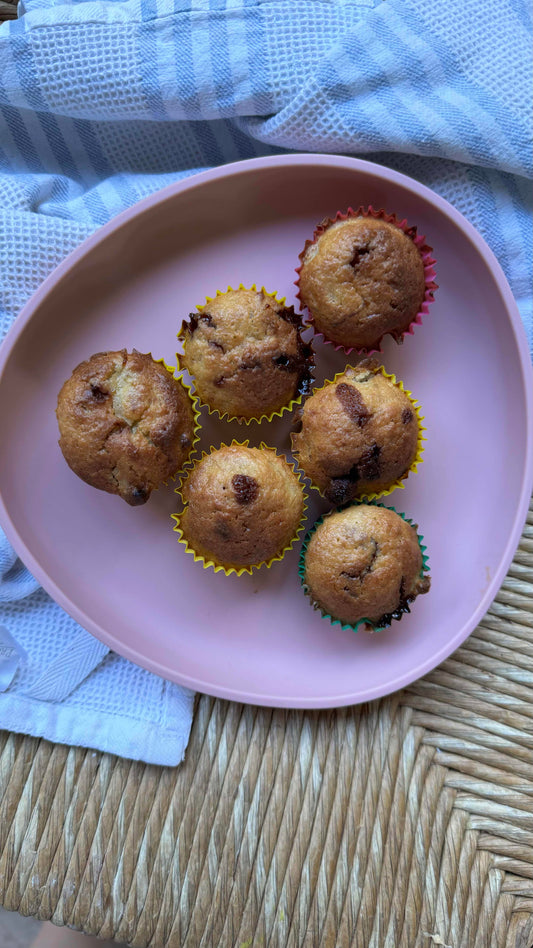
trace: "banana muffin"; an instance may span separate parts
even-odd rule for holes
[[[365,619],[374,628],[386,627],[410,610],[408,605],[419,595],[429,591],[430,583],[416,529],[393,510],[382,506],[359,504],[326,515],[313,532],[302,555],[301,575],[305,590],[314,605],[330,618],[353,626]]]
[[[413,403],[399,385],[386,376],[378,362],[367,360],[355,367],[350,367],[308,397],[300,411],[299,431],[292,434],[293,451],[299,467],[328,500],[336,506],[369,494],[377,495],[395,485],[407,476],[418,455],[420,434],[418,417]]]
[[[201,401],[220,414],[246,421],[276,412],[310,389],[313,360],[312,347],[301,339],[302,320],[292,307],[287,307],[265,291],[241,287],[217,295],[184,321],[178,337],[183,340],[183,354],[179,357],[180,363],[194,379],[195,387]]]
[[[150,355],[123,350],[99,353],[78,365],[59,393],[56,412],[60,433],[59,446],[70,468],[84,481],[94,487],[120,496],[130,505],[143,505],[154,489],[181,469],[190,456],[195,438],[195,414],[192,400],[186,387]]]
[[[180,491],[185,507],[181,514],[174,517],[188,547],[205,560],[208,565],[220,565],[226,570],[245,568],[260,565],[280,556],[297,536],[304,509],[304,494],[300,480],[283,456],[277,455],[274,449],[264,446],[254,448],[234,443],[214,450],[200,460],[189,474]]]
[[[420,311],[425,295],[425,275],[422,255],[411,236],[393,223],[369,216],[349,216],[318,228],[319,234],[312,242],[308,242],[300,256],[299,297],[311,315],[315,328],[329,340],[341,346],[367,350],[377,348],[385,334],[390,334],[398,341]]]

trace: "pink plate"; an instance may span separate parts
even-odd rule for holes
[[[12,544],[43,586],[84,627],[123,656],[176,682],[222,697],[272,706],[323,707],[355,703],[388,694],[429,671],[456,649],[483,617],[502,581],[520,537],[532,483],[532,381],[525,334],[504,274],[483,240],[458,212],[427,188],[386,168],[346,157],[293,155],[253,160],[215,169],[173,185],[137,204],[88,239],[53,272],[21,313],[0,352],[1,521]],[[319,220],[347,207],[369,203],[408,218],[434,249],[439,289],[429,315],[400,348],[387,338],[382,355],[385,367],[403,380],[422,404],[428,430],[424,462],[405,487],[386,500],[418,522],[427,542],[433,583],[431,592],[414,603],[412,614],[377,635],[345,632],[314,613],[300,588],[297,572],[299,544],[281,563],[239,578],[201,569],[176,541],[170,517],[176,501],[171,485],[155,493],[144,508],[130,508],[116,497],[91,489],[70,472],[60,453],[54,412],[58,388],[78,363],[98,350],[135,347],[173,363],[180,320],[208,296],[231,285],[257,283],[294,301],[297,255]],[[287,415],[272,423],[242,427],[205,416],[202,446],[238,437],[288,448],[291,419]],[[318,347],[318,381],[339,371],[349,359],[329,346]],[[326,507],[312,491],[310,522]]]

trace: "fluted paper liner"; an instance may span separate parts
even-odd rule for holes
[[[401,621],[403,615],[411,612],[409,602],[397,610],[402,612],[389,623],[379,626],[365,616],[353,624],[345,623],[331,615],[320,607],[313,599],[310,591],[305,581],[305,563],[307,548],[312,536],[325,519],[341,510],[347,509],[354,506],[361,506],[361,502],[356,501],[327,512],[318,519],[305,536],[302,546],[299,562],[298,572],[304,593],[308,597],[313,608],[321,613],[322,617],[329,620],[334,625],[339,625],[343,630],[356,632],[362,627],[372,633],[388,627],[395,621]],[[429,559],[426,553],[427,546],[423,544],[424,536],[416,533],[422,557],[422,566],[420,572],[421,577],[429,571]],[[401,511],[397,511],[395,507],[371,502],[371,505],[391,510],[396,513],[417,531],[417,525]]]
[[[197,389],[192,375],[195,393],[201,406],[207,407],[209,415],[216,415],[221,419],[229,422],[234,421],[247,425],[253,422],[260,423],[264,421],[270,422],[276,417],[281,417],[285,412],[289,412],[301,404],[305,392],[292,399],[286,404],[271,412],[248,418],[226,412],[222,412],[202,399]],[[237,286],[238,290],[248,290],[261,293],[273,299],[282,306],[286,304],[286,298],[277,296],[276,292],[268,292],[263,285],[259,291],[255,283],[248,287],[241,283]],[[214,297],[206,297],[205,303],[196,307],[199,313],[215,298],[224,295],[228,292],[236,292],[230,284],[225,291],[217,290]],[[183,354],[177,353],[176,357],[180,370],[188,371],[184,363]],[[181,328],[177,334],[178,340],[184,341],[186,328],[186,320],[184,320]],[[310,375],[312,381],[314,365],[314,355],[312,343],[305,343],[311,347],[312,353],[309,368]],[[299,334],[308,327],[303,320],[299,330]]]
[[[405,485],[404,481],[408,478],[409,474],[416,471],[423,458],[424,447],[423,442],[427,440],[423,434],[427,429],[422,424],[424,417],[421,413],[421,406],[414,398],[411,392],[405,388],[404,383],[392,373],[388,373],[381,364],[378,369],[384,377],[388,379],[407,396],[416,415],[418,428],[417,447],[415,458],[406,472],[387,487],[375,492],[363,493],[357,496],[356,500],[360,502],[369,502],[387,496],[397,488],[404,489]],[[346,365],[344,369],[336,374],[332,380],[326,380],[322,386],[313,389],[309,398],[326,387],[335,383],[349,369],[356,370],[356,366]],[[310,483],[311,488],[324,496],[319,487],[312,482],[309,476],[304,473],[303,468],[299,468]],[[293,433],[291,433],[292,452],[299,467],[298,452],[293,443]]]
[[[189,542],[180,525],[181,518],[183,511],[177,514],[172,514],[171,517],[175,522],[173,529],[178,535],[178,541],[185,546],[186,552],[192,554],[195,562],[201,563],[204,569],[213,568],[215,573],[223,571],[226,576],[235,573],[238,577],[246,573],[251,574],[255,570],[263,566],[270,568],[272,564],[282,559],[298,540],[304,528],[307,508],[307,495],[299,473],[294,464],[289,462],[284,455],[262,441],[258,448],[269,451],[279,457],[283,457],[287,465],[296,476],[303,496],[303,508],[299,524],[290,542],[277,553],[269,559],[240,567],[234,566],[227,566],[216,558],[207,557],[197,552]],[[181,500],[184,510],[187,505],[183,495],[186,477],[175,490]],[[209,452],[203,452],[201,458],[196,460],[191,470],[186,473],[188,478],[196,467],[205,457],[220,449],[212,448]],[[239,442],[233,439],[230,445],[220,444],[221,449],[230,446],[245,447],[250,447],[249,441]]]
[[[316,226],[312,239],[307,239],[304,248],[299,255],[301,263],[296,269],[298,277],[295,282],[300,309],[306,309],[308,316],[307,327],[312,327],[316,337],[326,344],[333,345],[336,351],[341,351],[347,354],[353,352],[369,355],[376,352],[381,352],[381,346],[384,336],[391,334],[400,345],[406,335],[413,335],[415,325],[422,325],[423,317],[429,314],[429,306],[434,300],[434,294],[439,285],[435,281],[436,274],[434,267],[436,261],[432,254],[432,248],[426,244],[424,236],[418,235],[416,226],[409,225],[406,218],[400,219],[394,214],[389,214],[383,209],[376,210],[371,204],[367,207],[362,205],[356,210],[350,207],[344,213],[339,211],[334,218],[326,218]],[[346,346],[329,339],[323,332],[315,328],[313,314],[303,302],[300,293],[300,276],[305,255],[309,247],[334,223],[352,218],[353,217],[370,217],[383,220],[396,226],[412,239],[421,254],[424,266],[425,284],[424,298],[418,312],[405,330],[397,335],[393,332],[387,332],[377,339],[374,347],[362,347]]]

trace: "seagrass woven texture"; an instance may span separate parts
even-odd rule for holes
[[[0,22],[9,19],[15,19],[17,15],[17,0],[0,0]]]
[[[259,709],[200,696],[185,764],[175,769],[147,766],[106,755],[0,732],[0,903],[7,908],[141,948],[499,948],[530,948],[533,944],[533,505],[520,546],[498,597],[482,623],[462,647],[439,668],[404,691],[374,704],[337,710],[312,712]]]

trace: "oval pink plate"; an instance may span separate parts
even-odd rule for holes
[[[80,624],[123,656],[176,682],[222,697],[272,706],[323,707],[356,703],[390,693],[432,669],[461,644],[483,616],[500,586],[520,537],[532,485],[532,379],[525,335],[512,295],[496,259],[476,231],[444,200],[409,178],[368,162],[332,156],[294,155],[253,160],[219,168],[176,183],[127,210],[85,242],[52,273],[21,313],[0,351],[1,522],[18,553],[45,588]],[[412,614],[376,636],[342,631],[314,613],[301,591],[297,571],[300,543],[284,560],[251,575],[225,577],[199,567],[177,542],[170,515],[176,508],[172,485],[155,493],[144,508],[130,508],[119,499],[90,488],[73,475],[60,455],[54,409],[59,388],[74,366],[96,351],[133,346],[174,363],[176,333],[184,316],[220,288],[253,282],[294,300],[297,256],[319,220],[359,203],[383,207],[416,224],[434,250],[439,288],[429,314],[400,348],[387,338],[381,354],[385,367],[399,377],[421,403],[428,433],[423,462],[406,486],[385,499],[417,522],[427,544],[433,582],[431,592],[414,603]],[[242,428],[203,414],[202,448],[238,437],[289,449],[290,417]],[[351,358],[317,344],[318,382],[340,370]],[[326,507],[310,497],[309,523]]]

